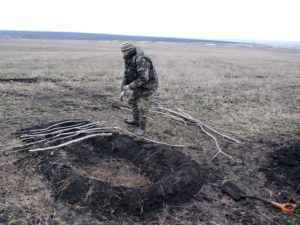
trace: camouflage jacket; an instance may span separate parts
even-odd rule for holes
[[[156,91],[158,87],[158,80],[156,72],[152,62],[150,58],[145,55],[143,51],[139,48],[135,48],[133,52],[128,55],[124,57],[125,68],[124,77],[122,84],[122,86],[129,85],[130,89],[133,90],[133,95],[136,97],[148,97],[152,95]]]

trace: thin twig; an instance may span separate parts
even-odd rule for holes
[[[71,144],[85,140],[93,137],[100,136],[110,136],[113,134],[111,133],[98,133],[96,134],[89,135],[70,141],[59,145],[48,147],[42,148],[38,148],[29,150],[29,152],[33,152],[49,150],[60,148]]]
[[[167,145],[165,146],[180,147],[185,147],[185,145],[176,145],[170,144],[163,142],[156,141],[148,138],[146,138],[143,136],[139,136],[131,132],[124,129],[117,127],[115,127],[113,128],[124,132],[125,133],[127,133],[133,136],[144,139],[145,140],[158,144]]]
[[[233,158],[229,155],[221,150],[221,149],[216,138],[210,133],[204,129],[204,127],[220,135],[236,142],[241,143],[235,139],[223,134],[208,126],[201,122],[201,121],[194,118],[190,115],[182,110],[178,108],[176,109],[180,112],[173,111],[173,110],[162,107],[159,108],[173,114],[174,114],[187,120],[194,123],[201,128],[202,131],[211,137],[214,141],[217,147],[218,151],[214,156],[212,159],[214,159],[217,155],[221,153],[233,160]]]
[[[174,111],[163,107],[160,107],[160,109],[167,111],[182,117],[186,119],[191,121],[192,122],[200,124],[210,130],[219,135],[236,142],[239,143],[241,142],[235,139],[236,138],[229,137],[229,136],[222,133],[209,126],[205,124],[199,120],[194,118],[190,115],[178,108],[177,109],[181,112],[179,113]]]
[[[216,145],[218,149],[218,153],[216,153],[214,157],[211,159],[213,159],[220,153],[221,153],[227,156],[231,159],[233,160],[233,158],[229,155],[221,150],[221,149],[218,143],[216,138],[211,134],[204,129],[202,125],[201,128],[203,131],[204,132],[208,135],[214,140]]]
[[[45,130],[44,129],[37,131],[39,130],[31,131],[33,130],[25,131],[24,133],[33,135],[38,134],[48,134],[55,131],[59,131],[63,129],[69,128],[70,129],[75,128],[79,126],[85,125],[89,125],[87,124],[83,122],[84,123],[79,123],[75,125],[66,126],[62,127],[57,127]]]
[[[85,129],[89,129],[89,127],[97,125],[100,122],[96,122],[88,124],[87,124],[80,126],[69,128],[63,128],[59,130],[53,132],[49,132],[36,134],[26,134],[19,137],[22,139],[38,137],[43,137],[47,135],[52,135],[60,133],[71,130],[78,129],[76,130]]]
[[[170,115],[166,113],[160,112],[161,111],[150,110],[150,112],[155,112],[153,113],[161,114],[172,119],[182,122],[186,125],[184,126],[187,126],[187,124],[185,120],[181,118],[171,115]]]
[[[75,132],[64,133],[65,136],[58,138],[53,139],[51,140],[45,139],[46,141],[48,140],[47,144],[70,138],[77,136],[81,134],[89,134],[98,133],[98,131],[101,131],[101,133],[111,133],[111,128],[108,130],[103,129],[105,128],[96,128],[94,129],[82,130]]]
[[[72,134],[77,134],[73,136],[76,136],[78,133],[79,135],[79,131],[75,132],[71,132],[63,133],[59,133],[51,137],[43,139],[36,141],[23,145],[16,146],[1,150],[0,152],[4,151],[8,151],[11,153],[13,153],[28,150],[33,146],[37,144],[39,144],[45,142],[49,144],[50,143],[56,141],[62,140],[70,137],[74,135]],[[80,133],[84,133],[85,132],[80,132]]]
[[[63,125],[61,124],[71,123],[75,121],[61,121],[63,122],[52,124],[54,125],[49,126],[45,128],[37,129],[21,130],[22,131],[15,132],[15,134],[22,133],[38,132],[46,131],[58,126]],[[77,126],[81,123],[83,123],[79,121],[78,124],[74,125]],[[65,128],[69,127],[69,126],[65,126]],[[75,126],[73,125],[75,124],[71,125],[70,126]]]

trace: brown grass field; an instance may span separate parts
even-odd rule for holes
[[[123,121],[131,115],[126,103],[119,102],[119,94],[124,66],[119,42],[39,40],[0,40],[0,224],[192,224],[300,224],[300,212],[297,207],[293,214],[287,214],[270,205],[251,199],[235,201],[219,189],[223,181],[232,180],[249,193],[265,197],[278,202],[292,202],[300,205],[300,144],[299,140],[300,116],[300,49],[247,44],[165,43],[137,42],[153,60],[159,77],[159,90],[153,95],[149,123],[145,137],[156,141],[185,147],[173,147],[148,142],[126,134],[121,134],[115,138],[85,141],[67,147],[41,153],[24,151],[12,152],[14,148],[24,143],[13,133],[23,128],[41,127],[59,121],[67,120],[100,121],[102,126],[118,127],[134,133],[134,128],[127,126]],[[215,129],[240,141],[236,143],[215,134],[222,150],[232,158],[220,153],[215,157],[218,150],[213,139],[193,124],[175,120],[157,112],[160,106],[174,110],[178,108]],[[194,171],[190,177],[188,172],[185,178],[191,181],[188,186],[176,186],[176,181],[169,179],[174,190],[168,194],[151,195],[149,187],[154,187],[162,181],[149,176],[154,170],[169,164],[171,169],[162,169],[166,177],[178,176],[177,168],[179,161],[184,171]],[[104,183],[113,190],[143,194],[142,190],[148,194],[141,206],[131,198],[127,201],[112,197],[109,201],[94,193],[103,188]],[[69,195],[60,194],[71,185],[59,175],[64,173],[76,175],[83,190],[71,189]],[[146,150],[166,157],[165,161],[159,157],[146,167],[143,163],[150,159],[138,158]],[[17,78],[38,78],[32,83],[18,82]],[[119,153],[109,152],[109,148],[118,149]],[[173,155],[179,160],[171,164]],[[15,77],[16,81],[6,81]],[[114,107],[117,103],[123,107]],[[183,167],[186,164],[194,166]]]

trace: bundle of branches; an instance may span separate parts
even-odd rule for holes
[[[76,121],[60,121],[62,122],[55,123],[45,128],[33,129],[25,129],[15,132],[15,135],[25,143],[25,144],[15,147],[10,152],[26,151],[33,152],[39,151],[56,149],[62,147],[94,137],[99,136],[109,136],[118,131],[111,127],[100,127],[98,122]]]
[[[124,133],[128,135],[138,137],[150,142],[165,145],[176,147],[185,147],[182,145],[174,145],[156,141],[149,139],[145,137],[140,137],[133,133],[119,127],[104,127],[100,126],[100,122],[76,121],[63,121],[54,123],[44,128],[28,129],[23,129],[14,133],[24,144],[1,150],[1,152],[12,153],[23,151],[33,152],[57,149],[69,145],[83,141],[87,139],[99,136],[110,136],[116,133]]]
[[[211,127],[205,124],[201,121],[193,117],[187,113],[180,109],[176,107],[176,110],[177,111],[162,107],[159,107],[159,111],[153,111],[157,113],[163,114],[173,119],[181,121],[185,123],[188,122],[194,124],[199,127],[202,131],[213,139],[215,143],[218,150],[218,152],[214,155],[212,159],[213,159],[219,155],[220,153],[225,155],[229,157],[230,159],[234,159],[232,157],[226,153],[221,149],[216,137],[211,133],[213,133],[217,134],[225,138],[235,142],[240,143],[238,140],[222,133]]]

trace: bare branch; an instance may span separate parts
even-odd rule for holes
[[[221,153],[227,156],[231,159],[233,160],[233,158],[229,155],[221,150],[221,149],[218,143],[216,138],[211,134],[204,129],[202,125],[201,128],[203,131],[204,132],[208,135],[214,140],[216,145],[218,149],[218,153],[216,153],[214,157],[211,159],[213,159],[220,153]]]
[[[184,119],[171,115],[169,115],[169,114],[158,111],[151,110],[151,112],[158,113],[156,114],[161,114],[172,119],[182,122],[187,126],[186,121]]]
[[[38,129],[34,129],[26,130],[15,132],[15,134],[24,133],[31,133],[38,132],[49,131],[51,129],[64,124],[68,123],[72,123],[75,121],[62,121],[64,122],[57,123],[45,128]],[[76,125],[64,126],[64,128],[75,126],[78,126],[84,123],[82,122],[78,122]]]
[[[143,136],[139,136],[135,134],[124,129],[117,127],[115,127],[113,128],[124,132],[125,133],[129,134],[136,137],[141,138],[148,141],[158,144],[167,145],[165,146],[180,147],[185,147],[185,145],[174,145],[163,142],[159,142],[151,139],[146,138]]]
[[[217,134],[235,142],[239,143],[241,142],[237,140],[216,130],[213,128],[205,124],[199,120],[194,118],[190,115],[180,109],[176,107],[180,112],[180,113],[174,111],[163,107],[160,107],[160,109],[170,112],[186,119],[190,121],[191,122],[195,123],[200,126],[201,125]]]
[[[99,122],[90,123],[86,124],[85,122],[79,123],[75,125],[70,126],[61,126],[63,125],[72,121],[64,121],[66,122],[57,123],[44,129],[40,129],[30,130],[23,131],[23,135],[21,137],[23,141],[27,140],[32,142],[27,144],[5,149],[0,151],[8,151],[12,153],[23,151],[28,151],[32,152],[50,150],[59,148],[81,141],[92,137],[99,136],[109,136],[115,133],[123,132],[131,135],[154,143],[161,144],[174,147],[185,147],[182,145],[174,145],[156,141],[143,137],[137,136],[137,135],[126,130],[118,127],[98,127]],[[42,144],[48,147],[43,147],[32,149],[36,144]],[[50,145],[55,142],[63,142],[63,143],[53,146]],[[75,139],[74,138],[79,135],[85,135],[85,136]],[[32,141],[37,138],[41,139],[37,141]],[[71,141],[65,142],[68,139],[72,139]],[[181,118],[178,119],[183,121]],[[56,126],[60,126],[59,128]]]
[[[88,129],[93,126],[97,125],[100,122],[93,122],[95,123],[91,123],[79,126],[68,128],[70,127],[66,128],[62,127],[62,129],[51,132],[40,133],[36,134],[26,134],[19,137],[22,139],[38,137],[43,137],[47,135],[53,135],[67,131],[76,129],[79,130],[84,129]]]
[[[221,149],[216,138],[210,133],[206,130],[205,131],[204,127],[220,135],[236,142],[241,143],[235,139],[221,133],[217,131],[209,126],[206,125],[199,120],[194,118],[190,115],[182,110],[176,107],[179,112],[173,111],[173,110],[162,107],[159,108],[175,115],[185,119],[195,124],[200,127],[202,131],[211,137],[214,141],[218,150],[218,151],[214,156],[212,159],[214,159],[217,155],[221,153],[233,160],[233,158],[229,155],[221,150]]]
[[[98,133],[96,134],[88,135],[71,141],[54,146],[42,148],[38,148],[29,150],[31,152],[43,151],[47,150],[51,150],[59,148],[75,143],[88,139],[93,137],[100,136],[110,136],[113,134],[111,133]]]

